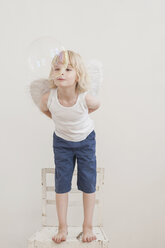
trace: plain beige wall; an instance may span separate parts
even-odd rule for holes
[[[26,247],[26,239],[32,235],[41,225],[41,197],[40,172],[42,167],[53,167],[52,136],[54,125],[51,120],[39,112],[32,102],[26,90],[27,82],[27,71],[25,55],[27,46],[34,40],[42,36],[53,35],[60,40],[70,48],[78,52],[86,59],[95,58],[99,59],[104,64],[104,81],[100,92],[101,108],[90,116],[95,120],[96,129],[98,166],[104,167],[106,172],[104,191],[104,228],[113,248],[163,248],[165,244],[164,232],[165,228],[165,158],[164,154],[165,146],[165,117],[164,113],[165,67],[165,37],[164,26],[165,20],[164,11],[165,5],[163,1],[155,0],[126,1],[90,0],[77,1],[73,0],[27,0],[29,1],[17,0],[13,1],[1,1],[0,15],[1,35],[0,59],[1,75],[0,93],[1,109],[0,121],[1,125],[0,131],[1,199],[0,210],[1,220],[0,245],[4,248],[21,248]]]

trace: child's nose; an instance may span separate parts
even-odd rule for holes
[[[64,69],[61,69],[61,75],[64,75]]]

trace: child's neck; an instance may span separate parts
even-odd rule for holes
[[[76,88],[74,87],[75,88],[71,87],[73,88],[67,88],[57,87],[57,93],[58,99],[62,100],[63,101],[71,102],[75,99],[77,98],[78,94],[78,92]]]

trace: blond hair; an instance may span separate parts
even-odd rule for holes
[[[76,85],[76,87],[79,93],[81,93],[89,90],[90,86],[90,82],[88,74],[86,68],[84,64],[81,56],[73,51],[69,50],[66,50],[68,57],[68,63],[76,70],[77,78],[78,76],[78,81]],[[61,51],[59,55],[55,55],[51,63],[51,69],[48,80],[49,82],[49,87],[52,88],[57,88],[57,87],[54,82],[54,78],[53,76],[54,72],[54,68],[55,64],[57,64],[59,60],[59,56],[61,56],[61,52],[64,57],[65,55],[65,51]]]

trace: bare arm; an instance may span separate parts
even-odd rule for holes
[[[40,109],[41,111],[42,112],[50,118],[52,118],[51,112],[49,110],[47,106],[48,99],[50,92],[48,92],[44,94],[41,99]]]
[[[89,109],[88,107],[88,112],[89,114],[97,110],[99,108],[93,109]]]
[[[86,103],[88,108],[88,112],[89,114],[97,110],[100,106],[100,102],[98,98],[94,96],[90,95],[92,94],[87,93],[85,97]]]
[[[52,118],[51,112],[49,110],[47,111],[41,111],[50,118]]]

